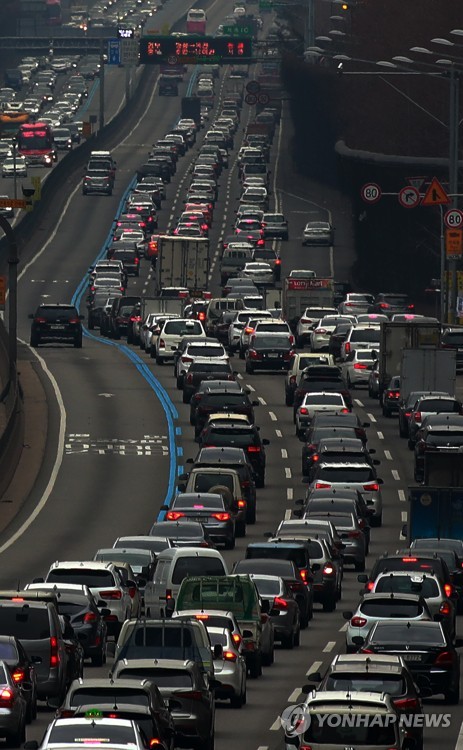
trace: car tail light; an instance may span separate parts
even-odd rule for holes
[[[313,453],[311,460],[314,462],[318,462],[320,459],[320,455],[316,453],[314,455]]]
[[[362,648],[360,651],[360,653],[365,654],[372,654],[375,652],[371,649],[366,648]]]
[[[165,349],[165,341],[162,339],[160,339],[159,344],[159,349]]]
[[[52,636],[50,639],[50,666],[55,667],[59,664],[58,641],[56,637]]]
[[[166,515],[166,519],[170,521],[175,521],[182,517],[186,516],[183,512],[175,511],[168,511]]]
[[[261,449],[260,446],[254,445],[249,445],[247,448],[248,453],[260,453]]]
[[[280,597],[275,597],[274,600],[273,604],[273,608],[278,610],[287,609],[288,605],[287,601],[284,599]]]
[[[353,530],[349,532],[348,533],[348,537],[351,538],[359,538],[362,536],[362,532],[358,530]]]
[[[20,683],[24,680],[26,675],[24,670],[20,668],[16,668],[12,673],[12,677],[15,683]]]
[[[453,588],[451,584],[447,583],[445,584],[444,585],[444,589],[445,595],[449,598],[452,596],[453,592]]]
[[[117,589],[113,589],[115,590],[110,590],[99,592],[99,597],[104,600],[121,600],[122,598],[122,592]]]
[[[206,313],[204,312],[200,312],[198,315],[198,320],[200,321],[204,321],[206,318]]]
[[[455,660],[455,656],[453,652],[449,651],[443,651],[435,658],[434,664],[442,666],[448,666],[453,665]]]
[[[344,413],[345,414],[350,413],[350,411],[347,407],[342,409],[341,408],[340,413]]]
[[[260,359],[262,359],[262,355],[254,349],[249,349],[248,353],[250,358],[251,359],[255,360]]]
[[[246,507],[246,501],[242,499],[239,499],[237,504],[239,509],[245,509]]]
[[[387,391],[386,392],[386,396],[389,398],[398,399],[400,396],[400,391],[389,390]]]
[[[367,365],[360,363],[355,363],[354,365],[354,369],[357,370],[363,370],[367,369]]]
[[[86,612],[82,621],[86,623],[93,622],[97,621],[98,618],[95,612]]]
[[[375,483],[369,483],[371,484],[363,485],[363,489],[366,491],[370,492],[374,492],[379,490],[379,484]]]
[[[303,582],[293,581],[295,582],[291,582],[288,584],[291,591],[303,591],[304,589],[304,584]]]
[[[374,581],[368,581],[366,585],[366,590],[371,592],[374,588]]]
[[[390,307],[391,306],[387,303],[383,303],[385,302],[381,303],[380,302],[379,307],[382,309],[389,309]]]
[[[414,310],[415,309],[415,305],[414,304],[410,304],[406,307],[410,310]]]
[[[330,483],[319,481],[315,483],[315,489],[323,489],[330,488]]]
[[[350,353],[351,349],[351,344],[349,342],[345,342],[344,346],[345,348],[345,354]]]
[[[166,589],[166,600],[168,600],[172,599],[172,590],[168,589]]]
[[[188,356],[182,356],[181,361],[184,362],[192,362],[193,360],[193,358]]]
[[[304,415],[308,415],[309,411],[306,407],[300,407],[299,412],[300,414]]]
[[[329,576],[335,574],[335,570],[333,566],[329,564],[326,564],[323,569],[323,575],[327,575]]]
[[[251,327],[245,327],[244,332],[245,334],[250,335],[254,332],[255,329]]]
[[[224,651],[223,654],[223,659],[227,661],[229,661],[236,662],[237,658],[237,656],[234,652],[228,651]]]
[[[232,635],[233,643],[234,641],[238,648],[242,641],[242,639],[241,635],[237,633],[233,633]]]
[[[412,563],[418,562],[418,559],[415,557],[403,557],[402,560],[403,562]]]
[[[135,257],[134,260],[134,264],[137,265],[138,265],[140,261],[138,257]]]
[[[308,325],[312,323],[313,321],[312,319],[304,318],[306,317],[301,317],[299,322],[302,324]]]
[[[45,318],[37,317],[34,320],[35,323],[43,324],[46,323],[46,319]]]
[[[351,619],[350,623],[352,627],[358,627],[360,628],[365,626],[367,622],[367,619],[359,616],[355,616]]]
[[[291,349],[290,351],[284,352],[283,355],[283,360],[285,361],[289,361],[294,355],[294,353]]]
[[[306,744],[301,744],[299,750],[312,750],[312,746],[310,746]]]
[[[308,583],[309,573],[307,569],[301,569],[300,572],[301,577],[303,581],[307,586]]]
[[[130,320],[132,323],[136,322],[140,322],[141,320],[141,316],[137,315],[132,315],[131,317],[130,315]]]
[[[191,384],[192,383],[194,378],[193,377],[193,373],[188,373],[186,378],[186,382],[189,384]]]
[[[0,691],[0,706],[4,707],[13,705],[14,700],[14,695],[13,691],[9,688],[2,688]]]
[[[399,709],[403,710],[407,710],[414,709],[419,707],[419,701],[415,698],[401,698],[393,700],[394,705]]]
[[[404,414],[405,417],[407,418],[411,417],[412,412],[410,411],[406,411]]]
[[[193,700],[198,700],[198,701],[202,700],[202,695],[201,691],[189,690],[187,691],[174,691],[173,695],[178,697],[181,698]]]
[[[327,332],[327,330],[323,328],[318,328],[313,332],[316,334],[320,334],[320,335],[328,333]]]
[[[68,322],[71,324],[79,324],[80,322],[79,318],[70,318]]]
[[[72,710],[66,709],[63,709],[59,710],[59,718],[70,718],[74,716],[74,711]]]
[[[453,610],[448,602],[443,602],[440,607],[439,610],[440,614],[444,615],[445,616],[449,616]]]
[[[211,517],[216,519],[222,522],[230,520],[230,513],[226,512],[217,512],[219,513],[215,513],[211,514]]]
[[[137,590],[136,586],[132,586],[128,588],[128,592],[131,599],[133,599],[135,596],[137,592]]]
[[[417,422],[421,422],[422,418],[422,415],[420,411],[415,411],[417,412],[413,412],[411,416],[414,421]]]

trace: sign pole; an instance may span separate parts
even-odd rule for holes
[[[444,236],[443,205],[440,205],[440,283],[440,320],[442,324],[446,319],[446,300],[447,296],[446,291],[447,291],[446,276],[446,252]]]
[[[457,198],[455,197],[458,192],[458,163],[459,141],[459,90],[460,82],[459,75],[452,66],[450,69],[450,87],[449,96],[450,102],[449,125],[449,191],[452,196],[452,207],[457,208]],[[458,319],[456,315],[457,283],[457,259],[452,259],[449,263],[449,284],[450,288],[449,295],[448,316],[447,321],[451,323]]]
[[[128,104],[130,99],[131,77],[132,66],[128,64],[125,67],[125,102],[126,106]]]

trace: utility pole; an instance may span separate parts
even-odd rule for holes
[[[459,98],[460,78],[458,72],[451,68],[449,74],[450,87],[449,94],[449,192],[452,197],[452,208],[457,208],[458,178],[459,136]],[[458,260],[451,258],[448,264],[448,273],[447,316],[447,323],[453,323],[456,317],[457,285],[457,268]]]

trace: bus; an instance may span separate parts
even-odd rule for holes
[[[61,0],[46,0],[46,11],[47,25],[52,26],[57,26],[62,24],[61,4]]]
[[[10,139],[17,136],[21,125],[26,124],[30,121],[30,115],[28,112],[17,110],[5,110],[0,112],[0,139]]]
[[[187,16],[186,26],[188,34],[197,34],[206,35],[206,23],[207,19],[206,12],[202,9],[197,8],[193,8],[188,11]]]
[[[18,137],[18,153],[26,157],[28,165],[43,165],[51,167],[54,159],[56,161],[56,154],[53,143],[52,127],[45,123],[37,122],[20,125]]]

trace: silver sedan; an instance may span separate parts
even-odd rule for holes
[[[210,627],[206,624],[213,652],[214,678],[221,684],[215,691],[215,697],[221,699],[229,699],[232,707],[239,708],[246,703],[246,662],[241,652],[241,643],[238,647],[233,640],[231,632],[228,628]]]

